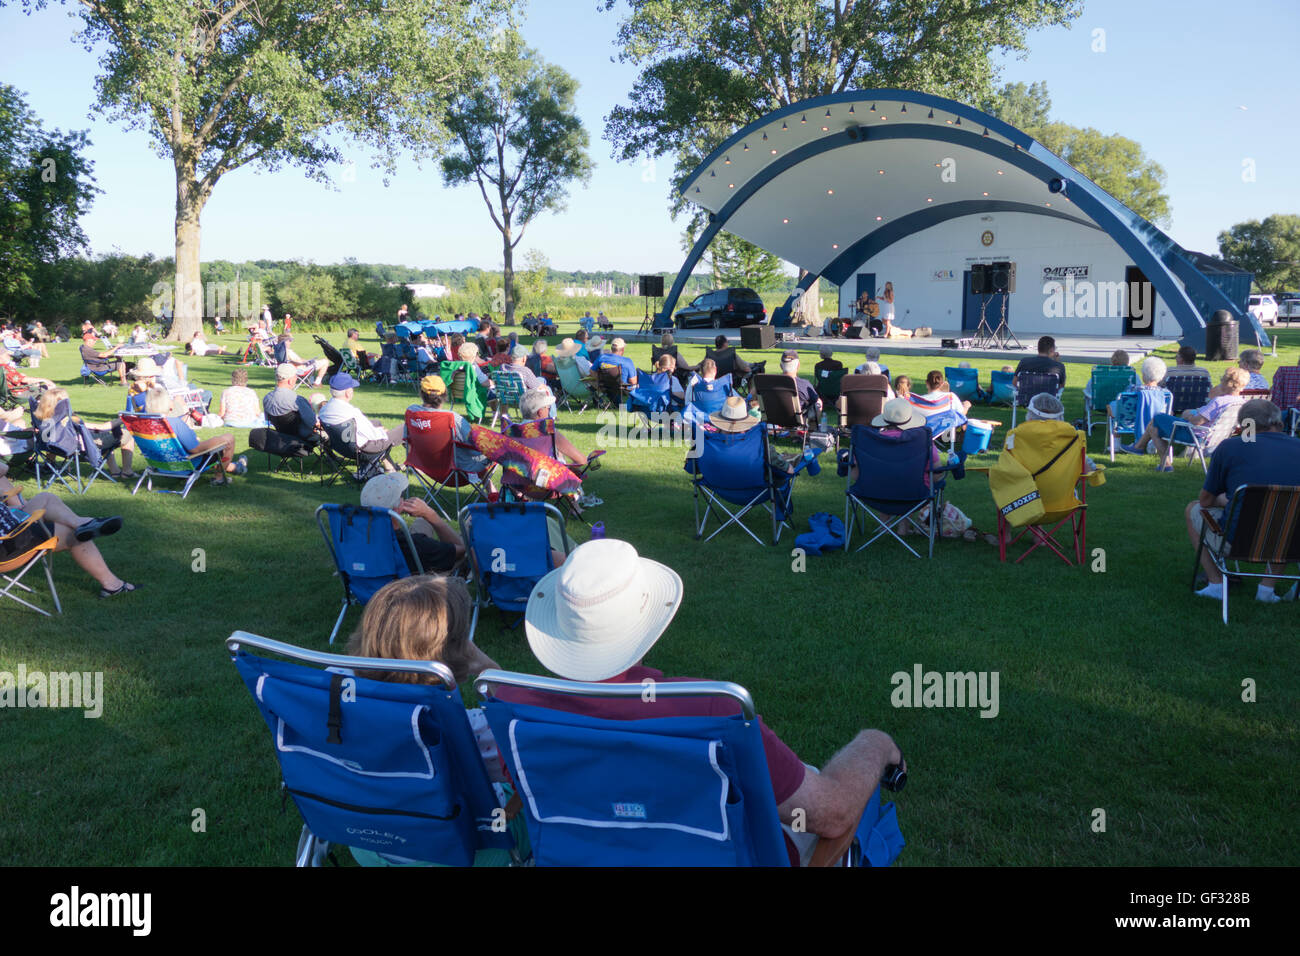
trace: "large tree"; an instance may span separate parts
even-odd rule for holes
[[[442,160],[443,179],[448,186],[476,183],[503,242],[503,311],[507,325],[514,325],[515,301],[514,250],[523,237],[527,225],[543,212],[563,210],[570,181],[589,181],[592,165],[586,151],[590,140],[573,105],[577,82],[561,68],[545,63],[512,32],[496,37],[489,75],[458,95],[447,123],[456,140],[456,149]]]
[[[91,162],[84,155],[89,144],[84,132],[46,131],[18,89],[0,82],[0,312],[11,316],[16,309],[33,306],[43,266],[47,266],[87,245],[78,219],[90,207],[95,191]]]
[[[856,88],[899,87],[945,95],[976,103],[991,93],[994,76],[993,51],[1023,50],[1028,30],[1073,19],[1082,9],[1079,0],[704,0],[628,0],[618,34],[622,60],[642,68],[626,104],[616,107],[606,119],[606,134],[620,159],[630,161],[642,156],[675,156],[675,187],[708,152],[734,130],[776,108],[808,98]],[[816,282],[805,299],[805,314],[818,303]],[[606,10],[622,5],[616,0],[603,0]]]
[[[488,39],[509,0],[190,0],[69,0],[78,4],[83,23],[82,42],[103,45],[97,105],[130,127],[147,129],[159,154],[172,160],[175,173],[175,319],[171,336],[186,341],[201,325],[202,307],[199,261],[201,213],[221,177],[250,163],[271,171],[286,164],[301,166],[310,177],[326,180],[328,168],[342,160],[338,133],[372,147],[391,173],[400,147],[417,144],[435,148],[446,137],[442,124],[448,90],[483,64]],[[28,9],[44,6],[47,0],[22,0]]]
[[[1224,259],[1255,273],[1255,282],[1262,291],[1293,291],[1300,288],[1300,214],[1274,214],[1262,220],[1248,220],[1218,234],[1219,253]]]
[[[1170,201],[1164,190],[1166,175],[1162,166],[1147,157],[1139,143],[1118,134],[1107,135],[1093,128],[1081,128],[1050,120],[1051,101],[1044,83],[1006,85],[983,103],[985,109],[1035,138],[1125,205],[1157,225],[1166,226],[1170,223]]]

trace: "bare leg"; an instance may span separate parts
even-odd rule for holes
[[[57,528],[58,546],[55,551],[67,551],[81,568],[104,588],[110,591],[117,590],[125,583],[110,570],[94,542],[76,542],[74,529],[61,525]]]
[[[74,512],[54,494],[47,492],[43,492],[35,495],[27,501],[22,508],[30,513],[40,509],[44,509],[44,516],[50,523],[63,526],[74,530],[89,519],[78,515]]]
[[[220,449],[221,461],[225,471],[233,472],[235,467],[232,461],[235,440],[233,434],[225,434],[200,442],[190,453],[206,452]]]

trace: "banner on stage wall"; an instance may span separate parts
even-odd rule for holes
[[[937,269],[932,272],[931,277],[931,281],[956,281],[957,277],[955,270],[949,269]]]
[[[1088,279],[1090,266],[1086,265],[1076,265],[1072,266],[1043,266],[1042,281],[1045,283],[1054,281],[1063,282],[1071,276],[1076,281]]]

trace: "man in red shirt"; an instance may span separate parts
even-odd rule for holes
[[[686,677],[670,678],[640,663],[670,624],[682,600],[682,579],[670,568],[640,556],[628,542],[600,538],[577,547],[560,568],[549,573],[536,585],[528,601],[525,623],[529,645],[540,662],[550,671],[568,680],[631,683],[698,680]],[[800,818],[809,835],[835,839],[854,828],[889,764],[903,764],[899,750],[889,735],[879,730],[863,730],[819,772],[808,766],[758,718],[779,817],[786,824]],[[739,712],[737,702],[720,698],[607,699],[579,697],[503,687],[496,691],[501,698],[604,719],[640,719],[676,716],[713,716]],[[808,838],[798,846],[788,845],[794,865],[811,857],[816,841]]]

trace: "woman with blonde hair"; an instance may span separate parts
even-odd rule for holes
[[[113,477],[135,478],[137,474],[131,469],[134,446],[130,433],[124,430],[120,421],[101,423],[86,422],[75,414],[70,414],[71,421],[85,426],[91,431],[95,444],[108,463],[106,472]],[[44,391],[32,413],[33,422],[39,429],[40,423],[50,420],[55,415],[60,402],[70,398],[68,391],[57,387]],[[120,450],[122,465],[118,465],[113,454]]]
[[[1171,438],[1176,430],[1185,435],[1189,427],[1198,437],[1207,434],[1214,423],[1228,408],[1239,406],[1243,401],[1241,392],[1249,383],[1249,373],[1240,367],[1226,369],[1219,385],[1210,390],[1208,402],[1202,408],[1185,410],[1180,418],[1169,414],[1156,414],[1142,435],[1131,445],[1119,445],[1122,451],[1132,454],[1144,454],[1148,445],[1154,443],[1160,459],[1156,471],[1169,472],[1173,471]],[[1144,366],[1144,381],[1148,376],[1146,365],[1159,359],[1148,359]],[[1163,367],[1150,373],[1163,372]]]
[[[237,460],[232,457],[236,439],[231,432],[201,441],[184,417],[176,415],[172,396],[162,385],[154,385],[145,394],[145,411],[149,414],[163,416],[171,425],[174,433],[188,455],[220,450],[222,476],[211,481],[213,485],[233,485],[231,475],[244,474],[247,470],[247,458],[241,455]]]
[[[484,670],[500,666],[470,640],[473,603],[463,578],[420,574],[396,580],[381,588],[367,603],[359,629],[350,637],[346,651],[351,656],[412,661],[437,661],[449,667],[458,685],[470,682]],[[465,711],[490,780],[499,786],[509,780],[497,745],[481,707]],[[359,677],[405,684],[436,684],[432,675],[398,672],[358,671]],[[362,865],[410,864],[417,861],[383,856],[368,850],[353,848],[353,854]],[[475,866],[501,866],[509,864],[509,853],[501,850],[480,850],[475,857]],[[512,828],[517,844],[527,842],[520,830]],[[504,804],[509,789],[501,786],[497,791]]]

